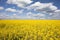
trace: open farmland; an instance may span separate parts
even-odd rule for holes
[[[60,20],[0,20],[0,40],[60,40]]]

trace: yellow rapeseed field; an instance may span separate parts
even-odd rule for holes
[[[60,20],[0,20],[0,40],[60,40]]]

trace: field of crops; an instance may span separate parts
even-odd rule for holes
[[[0,40],[60,40],[60,20],[0,20]]]

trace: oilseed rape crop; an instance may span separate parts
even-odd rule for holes
[[[60,20],[0,20],[0,40],[60,40]]]

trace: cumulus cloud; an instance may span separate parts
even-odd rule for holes
[[[23,13],[24,10],[18,10],[16,11],[20,14],[24,14]]]
[[[0,10],[3,10],[4,8],[5,7],[0,7]]]
[[[8,8],[4,11],[11,12],[16,12],[16,9]]]
[[[45,14],[47,16],[44,16],[48,19],[58,19],[56,18],[60,19],[59,16],[60,18],[59,14],[60,16],[60,11],[57,7],[52,4],[54,3],[45,3],[35,2],[35,3],[25,8],[29,9],[27,10],[32,10],[36,11],[40,13],[42,13],[42,15]],[[41,14],[40,15],[41,17]]]
[[[32,2],[31,0],[8,0],[7,3],[10,4],[15,4],[19,7],[24,8],[24,7]]]
[[[30,16],[30,15],[33,16],[45,16],[45,14],[39,13],[35,14],[31,12],[28,12],[27,15]]]
[[[9,17],[10,16],[5,13],[0,13],[0,19],[4,19],[9,18]]]
[[[57,10],[57,7],[52,4],[54,3],[43,3],[37,2],[27,7],[29,9],[33,9],[37,11],[52,11]]]
[[[12,8],[7,8],[7,9],[5,9],[6,12],[16,12],[17,14],[13,14],[13,15],[9,16],[6,15],[7,18],[11,18],[14,19],[15,17],[17,19],[19,18],[19,19],[60,19],[60,9],[58,9],[55,5],[53,5],[53,3],[40,3],[40,2],[35,2],[35,3],[31,4],[33,1],[30,0],[7,0],[7,2],[8,4],[14,4],[23,9],[22,10],[17,10]],[[0,10],[2,10],[4,8],[0,7]],[[19,14],[22,14],[23,15],[23,17],[20,16]],[[37,13],[34,13],[34,12],[37,12]],[[3,16],[3,15],[0,15],[0,16]],[[30,3],[31,5],[29,5]],[[25,14],[24,11],[25,11]],[[27,9],[25,10],[25,9]],[[32,11],[32,10],[34,10]],[[20,13],[18,14],[18,13]],[[27,11],[28,10],[28,11]],[[23,14],[22,13],[23,13]],[[18,14],[18,15],[17,14]],[[19,15],[19,16],[18,15]],[[26,15],[26,16],[25,16]]]
[[[20,19],[21,17],[14,13],[15,14],[10,15],[6,13],[0,13],[0,19]]]
[[[13,14],[13,16],[16,16],[18,14]]]
[[[52,19],[60,19],[60,10],[58,9],[59,10],[55,10],[54,15],[53,14]]]
[[[35,19],[45,19],[45,17],[46,15],[41,13],[37,13],[37,14],[30,12],[27,13],[28,18]]]
[[[56,13],[60,13],[60,10],[55,10]]]
[[[8,8],[4,10],[7,12],[15,12],[21,14],[22,14],[24,10],[23,9],[21,10],[17,10],[12,8]]]

